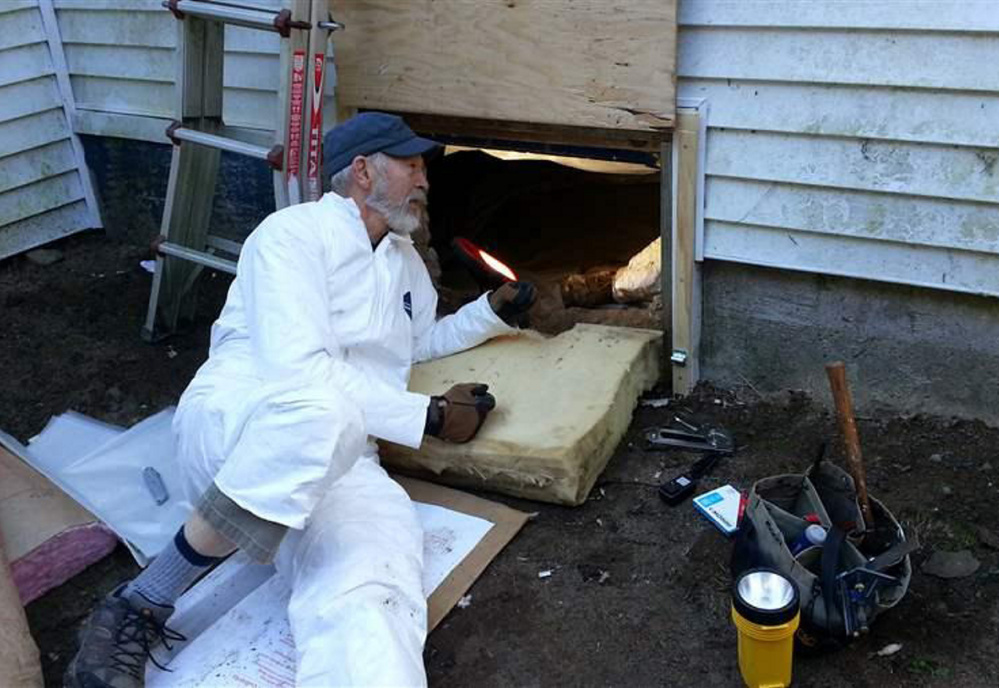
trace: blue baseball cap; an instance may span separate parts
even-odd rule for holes
[[[364,112],[354,116],[327,132],[323,141],[323,175],[328,178],[347,167],[357,155],[365,156],[380,152],[395,157],[407,157],[425,154],[437,148],[441,145],[429,139],[418,137],[400,117],[380,112]]]

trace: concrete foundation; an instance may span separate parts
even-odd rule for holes
[[[138,245],[147,245],[159,234],[171,158],[170,145],[105,137],[82,136],[88,165],[95,179],[98,198],[107,234],[112,239]],[[264,163],[241,156],[222,152],[211,222],[211,234],[235,240],[241,240],[275,208],[271,170]]]
[[[751,386],[763,394],[788,389],[802,389],[827,406],[832,403],[823,363],[836,359],[845,360],[858,416],[885,409],[907,413],[923,412],[981,419],[999,425],[999,299],[883,283],[794,272],[706,260],[703,287],[702,378],[725,387]]]

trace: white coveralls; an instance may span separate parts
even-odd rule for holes
[[[380,467],[374,437],[413,447],[421,445],[429,397],[406,391],[412,362],[451,354],[514,331],[494,314],[485,295],[448,317],[436,320],[437,295],[423,262],[409,239],[390,232],[373,250],[355,202],[330,192],[317,202],[292,206],[268,216],[246,241],[221,315],[213,327],[209,357],[181,398],[174,421],[179,457],[193,502],[214,482],[222,493],[258,517],[291,527],[277,555],[277,564],[292,584],[289,617],[298,652],[298,685],[426,685],[422,654],[426,631],[426,605],[422,587],[422,533],[409,497]]]

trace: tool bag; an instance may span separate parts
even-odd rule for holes
[[[798,642],[807,648],[822,648],[841,645],[865,631],[880,613],[898,604],[908,589],[912,571],[909,554],[918,544],[909,540],[895,518],[880,501],[870,498],[876,528],[867,533],[851,475],[828,462],[818,461],[803,475],[789,474],[770,477],[757,481],[750,491],[733,552],[732,571],[734,576],[750,568],[767,567],[782,572],[798,586],[801,603],[801,622],[797,635]],[[815,522],[827,530],[825,542],[819,546],[803,542],[803,531]],[[796,543],[808,545],[793,555],[789,545]]]

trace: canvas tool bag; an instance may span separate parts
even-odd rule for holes
[[[804,474],[788,474],[769,477],[756,482],[750,491],[733,552],[732,571],[734,576],[752,567],[773,567],[798,585],[801,603],[801,624],[796,638],[806,647],[823,647],[842,644],[862,632],[885,610],[897,605],[908,589],[912,571],[909,554],[918,545],[908,539],[895,518],[880,501],[870,498],[874,519],[880,525],[862,542],[865,526],[857,500],[853,479],[845,472],[831,463],[820,461]],[[828,531],[823,545],[809,545],[792,554],[790,545],[800,542],[805,528],[816,522]],[[865,551],[877,539],[877,551]]]

